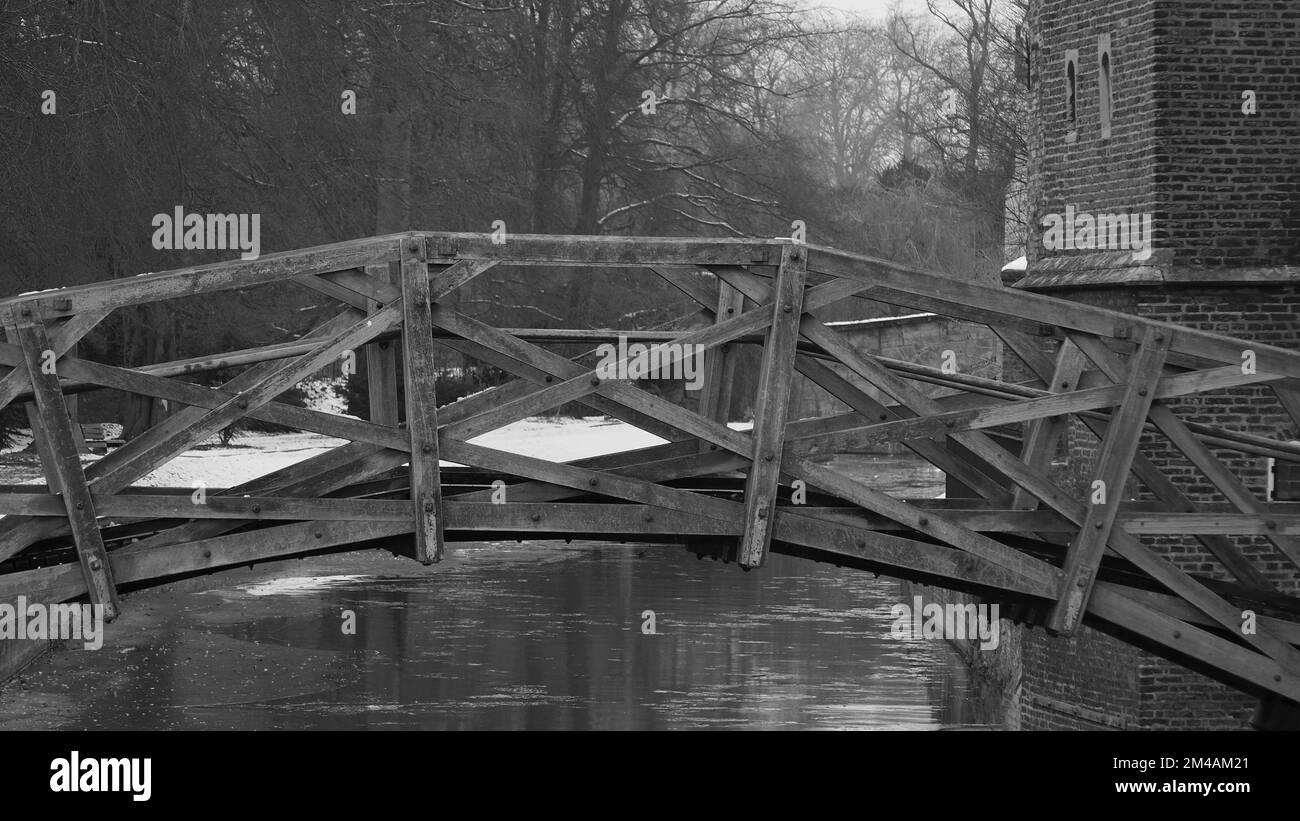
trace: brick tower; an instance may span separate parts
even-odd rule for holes
[[[1016,287],[1157,319],[1164,319],[1289,348],[1300,348],[1300,1],[1288,0],[1030,0],[1030,78],[1035,111],[1029,161],[1031,202],[1035,213],[1027,249],[1028,269]],[[1085,630],[1073,639],[1052,639],[1037,630],[1021,636],[1022,686],[1017,700],[1020,727],[1238,728],[1275,722],[1291,705],[1260,704],[1194,673]],[[1245,387],[1213,394],[1196,404],[1175,407],[1189,420],[1226,425],[1275,438],[1300,438],[1291,417],[1269,388]],[[1153,439],[1142,447],[1197,501],[1223,502],[1226,498],[1164,439]],[[1300,586],[1300,572],[1264,539],[1243,539],[1242,550],[1267,583],[1294,594]],[[1163,539],[1152,543],[1185,570],[1229,578],[1195,540]],[[1267,500],[1269,461],[1263,456],[1215,451],[1259,500]],[[1074,431],[1063,481],[1084,479],[1091,471],[1096,442]]]

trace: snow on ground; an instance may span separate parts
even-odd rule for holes
[[[581,419],[552,419],[534,418],[520,421],[470,440],[474,444],[553,461],[567,461],[666,443],[666,440],[622,422],[604,417],[590,417]]]
[[[139,480],[136,485],[156,487],[192,487],[199,481],[206,487],[231,487],[283,468],[346,443],[342,440],[317,434],[296,432],[281,434],[243,433],[233,441],[231,447],[214,447],[187,451]]]
[[[185,452],[141,479],[135,485],[154,487],[195,487],[198,481],[210,488],[235,486],[346,444],[343,440],[312,433],[295,432],[280,434],[243,433],[228,447],[219,446],[214,436],[205,447]],[[580,418],[532,418],[516,422],[470,440],[474,444],[552,461],[568,461],[662,444],[666,440],[622,422],[604,417]],[[12,458],[31,456],[21,464],[10,463],[0,466],[0,483],[39,483],[43,481],[34,454],[14,454]],[[733,430],[748,430],[753,426],[748,423],[731,423]],[[15,442],[24,444],[30,441],[30,435],[19,434]],[[83,463],[93,462],[100,456],[83,456]],[[21,448],[16,443],[6,454]],[[443,461],[444,466],[457,464]]]
[[[232,487],[347,443],[343,440],[311,433],[263,434],[247,433],[237,437],[229,448],[215,447],[186,452],[143,478],[136,484],[150,486],[192,486],[200,480],[208,487]],[[665,440],[621,422],[594,417],[585,419],[530,419],[519,421],[471,440],[475,444],[553,461],[564,461],[660,444]],[[442,465],[457,464],[443,460]]]

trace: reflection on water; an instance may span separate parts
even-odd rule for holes
[[[445,562],[428,569],[376,553],[344,555],[211,577],[188,589],[148,591],[126,599],[147,607],[152,624],[133,647],[126,626],[97,653],[61,652],[25,677],[26,691],[62,688],[75,707],[50,725],[77,728],[225,728],[638,729],[721,727],[768,728],[930,728],[970,722],[964,676],[943,642],[891,638],[889,607],[903,599],[897,582],[780,556],[751,574],[668,546],[545,543],[451,545]],[[653,610],[657,635],[642,633],[645,610]],[[8,690],[0,701],[0,721],[14,706]],[[356,634],[344,633],[345,610],[355,614]],[[59,668],[70,663],[79,670],[69,685]]]

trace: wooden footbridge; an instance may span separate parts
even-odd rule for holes
[[[1165,400],[1251,384],[1268,384],[1300,424],[1300,353],[1036,295],[902,268],[882,261],[789,241],[407,233],[24,295],[0,301],[8,342],[0,345],[0,403],[24,402],[48,482],[0,489],[0,601],[89,599],[117,613],[120,591],[255,562],[381,546],[437,563],[448,541],[512,538],[605,538],[677,544],[754,569],[773,551],[962,590],[1014,608],[1019,618],[1067,635],[1088,624],[1262,697],[1300,701],[1300,599],[1282,593],[1230,536],[1264,536],[1291,570],[1300,567],[1300,507],[1266,503],[1251,493],[1217,456],[1227,450],[1300,462],[1300,445],[1182,420]],[[338,301],[338,312],[305,337],[201,358],[126,368],[75,356],[76,342],[117,308],[291,281]],[[692,300],[707,321],[692,331],[501,329],[457,311],[446,297],[495,265],[577,267],[593,278],[612,268],[638,269]],[[837,302],[861,297],[991,328],[1025,378],[996,379],[859,352],[818,316]],[[344,439],[347,443],[234,488],[210,489],[141,487],[137,481],[243,416]],[[662,437],[666,444],[576,461],[548,462],[469,442],[487,431],[573,401]],[[698,399],[676,405],[633,381],[604,378],[587,358],[556,354],[555,345],[612,341],[620,335],[645,343],[704,346],[706,378]],[[91,388],[126,391],[184,406],[148,431],[85,466],[79,458],[66,397]],[[903,500],[826,463],[830,453],[895,440],[973,491],[976,499]],[[350,351],[365,352],[372,412],[366,420],[291,406],[276,397]],[[434,376],[441,346],[517,376],[499,387],[439,407]],[[1100,440],[1089,493],[1068,493],[1052,470],[1053,454],[1072,426]],[[1193,502],[1144,450],[1171,442],[1223,495],[1223,505]],[[727,426],[738,353],[745,345],[762,347],[751,432]],[[850,411],[822,418],[788,419],[792,387],[804,377],[839,398]],[[1146,536],[1194,537],[1218,565],[1189,572],[1140,539]],[[193,383],[191,374],[239,366],[244,370],[218,388]],[[989,434],[1008,425],[1024,432],[1011,450]],[[398,359],[404,374],[404,414],[399,413]],[[1256,629],[1243,629],[1245,610],[1257,615]]]

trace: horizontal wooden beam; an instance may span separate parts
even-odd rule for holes
[[[235,260],[188,267],[85,285],[54,289],[0,300],[0,310],[6,306],[39,305],[47,316],[117,308],[125,306],[200,295],[270,283],[384,262],[398,258],[400,235],[354,240],[312,248],[264,255],[254,260]]]

